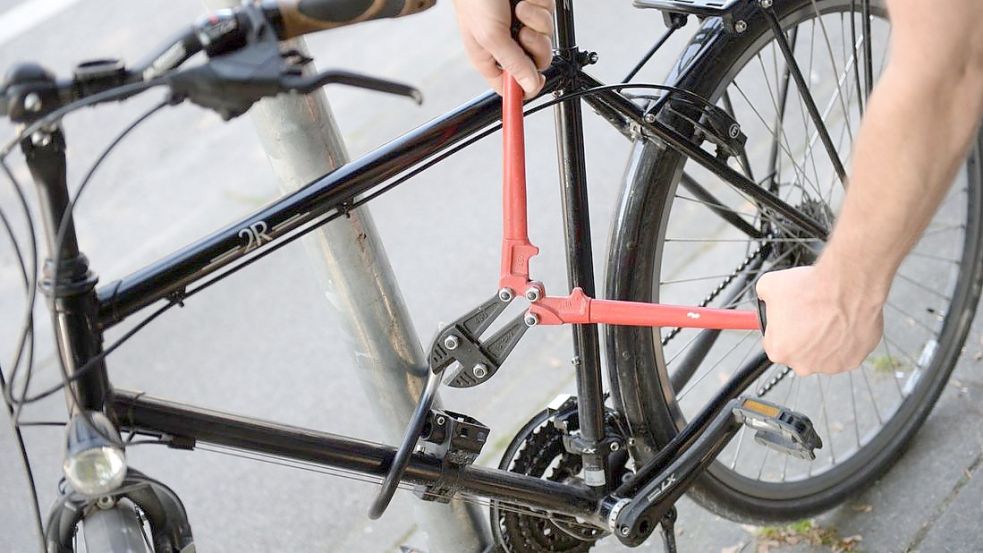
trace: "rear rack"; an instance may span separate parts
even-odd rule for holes
[[[728,31],[741,33],[747,25],[741,24],[735,25],[734,13],[736,9],[748,4],[750,0],[634,0],[634,6],[638,8],[650,8],[662,11],[668,26],[682,25],[688,16],[692,15],[702,19],[714,17],[719,17]]]
[[[725,17],[735,5],[743,2],[746,0],[634,0],[634,6],[640,8],[652,8],[671,13],[678,13],[702,17]]]

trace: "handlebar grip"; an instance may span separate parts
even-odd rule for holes
[[[435,4],[436,0],[277,0],[276,4],[279,9],[282,26],[282,39],[293,38],[305,34],[339,27],[359,22],[376,19],[400,17],[420,12],[430,8]]]
[[[761,333],[764,334],[766,330],[767,325],[766,308],[766,302],[758,298],[756,301],[757,312],[760,326]]]

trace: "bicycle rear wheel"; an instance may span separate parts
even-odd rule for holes
[[[692,489],[691,496],[706,507],[728,518],[758,523],[802,518],[832,507],[876,479],[897,459],[936,401],[957,360],[974,315],[981,288],[981,148],[978,144],[932,223],[896,276],[885,312],[885,337],[859,370],[842,375],[797,378],[785,367],[773,366],[747,391],[810,415],[826,445],[813,463],[791,459],[756,445],[749,432],[741,431]],[[689,165],[681,155],[640,141],[633,151],[613,236],[607,281],[608,297],[639,301],[751,308],[751,287],[761,272],[812,263],[821,245],[797,235],[750,200],[709,173]],[[732,166],[810,216],[831,225],[844,194],[840,181],[767,22],[758,14],[749,13],[745,33],[729,33],[718,20],[707,20],[668,82],[701,95],[732,113],[748,136],[746,159],[731,159]],[[642,463],[669,440],[740,365],[762,357],[759,334],[689,330],[612,327],[606,329],[613,394],[636,436],[635,460]],[[861,0],[792,0],[774,2],[781,24],[842,163],[847,166],[869,88],[883,67],[890,30],[882,1],[871,1],[870,41],[864,40]],[[749,237],[749,228],[767,237]]]

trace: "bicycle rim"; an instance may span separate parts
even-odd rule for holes
[[[979,174],[975,165],[963,171],[913,254],[906,259],[892,289],[885,312],[885,338],[858,371],[832,377],[796,378],[783,367],[772,367],[748,392],[809,414],[826,444],[812,463],[786,457],[753,443],[753,433],[742,429],[695,488],[695,497],[713,510],[731,517],[757,521],[800,517],[831,506],[885,470],[931,408],[956,360],[975,308],[979,287]],[[714,199],[676,182],[666,188],[648,245],[653,249],[649,301],[749,308],[753,300],[747,292],[759,272],[807,263],[815,248],[767,217],[748,199],[690,163],[687,176]],[[704,56],[715,59],[704,71],[692,70],[684,87],[704,94],[735,115],[749,137],[747,160],[731,160],[731,165],[817,219],[834,218],[844,191],[770,30],[760,21],[741,36],[720,41]],[[866,101],[866,68],[871,66],[873,82],[883,67],[890,30],[881,5],[874,1],[870,65],[866,61],[859,0],[806,1],[777,3],[784,31],[845,166]],[[650,355],[657,369],[618,390],[626,408],[648,412],[628,418],[650,443],[662,441],[696,412],[731,373],[761,348],[757,333],[723,333],[704,352],[705,332],[664,329],[647,337],[651,348],[631,346],[616,353],[622,359]],[[723,211],[771,233],[771,240],[752,240],[720,216]],[[677,166],[654,174],[677,174],[681,160],[664,155],[661,163]],[[675,375],[678,390],[668,384]]]

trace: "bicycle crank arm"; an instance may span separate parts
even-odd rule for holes
[[[613,534],[626,546],[633,547],[640,545],[647,539],[685,491],[690,487],[697,477],[716,457],[742,426],[742,420],[733,412],[742,405],[742,399],[733,399],[717,415],[699,438],[655,477],[637,491],[633,498],[606,500],[602,508],[602,515],[606,512],[608,525]],[[653,459],[652,463],[657,463],[659,459]]]
[[[755,440],[760,444],[797,458],[811,460],[815,459],[815,451],[823,445],[807,416],[763,400],[741,397],[729,401],[691,445],[680,447],[681,452],[671,456],[669,464],[639,488],[631,498],[618,500],[613,498],[606,500],[601,513],[606,516],[609,527],[622,543],[628,546],[637,546],[646,540],[660,522],[664,521],[681,495],[690,487],[697,477],[717,456],[744,424],[757,432]],[[651,461],[650,466],[665,462],[666,456],[660,455]],[[650,473],[646,466],[638,474]]]

